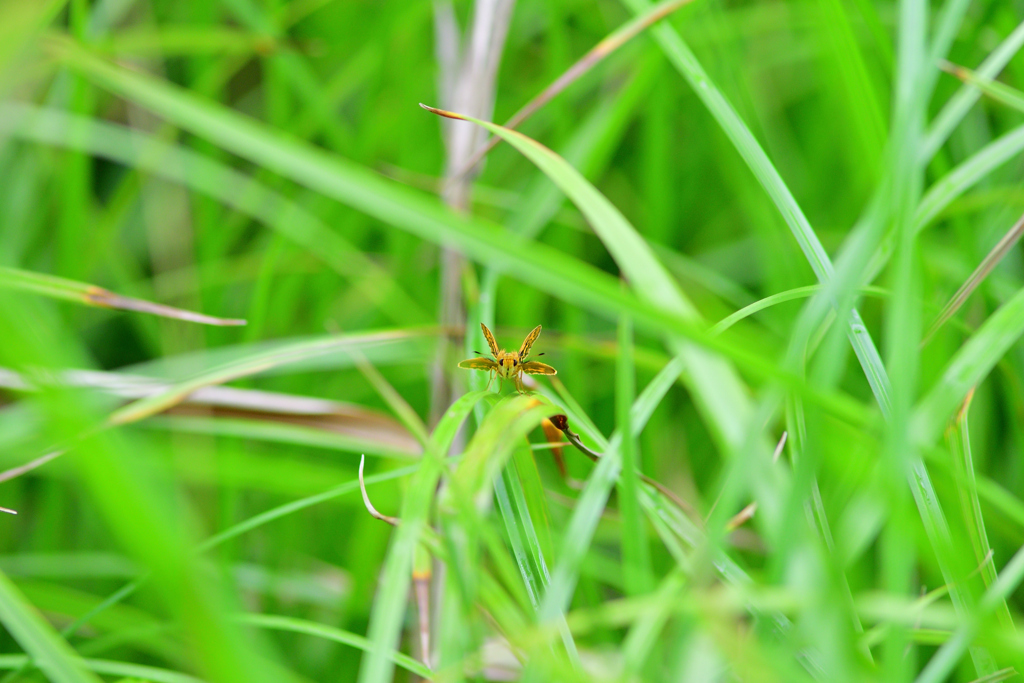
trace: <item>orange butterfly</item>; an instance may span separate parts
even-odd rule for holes
[[[495,376],[499,377],[499,383],[504,379],[512,379],[517,390],[521,393],[525,392],[522,382],[522,374],[557,375],[557,370],[550,366],[536,361],[527,361],[532,346],[541,333],[540,324],[530,332],[523,342],[518,352],[508,352],[503,349],[499,349],[491,332],[482,322],[481,327],[490,349],[491,355],[495,358],[480,357],[465,360],[459,363],[459,368],[485,370],[491,373],[488,384],[488,389]]]

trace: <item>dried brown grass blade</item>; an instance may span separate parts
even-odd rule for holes
[[[90,306],[148,313],[162,317],[215,326],[236,326],[248,324],[244,319],[219,318],[130,297],[123,296],[97,286],[47,274],[11,268],[0,267],[0,287],[15,289],[30,292],[44,296],[71,301]]]
[[[925,335],[921,343],[922,348],[929,342],[941,326],[947,322],[966,301],[981,283],[1013,247],[1024,233],[1024,216],[1022,216],[992,249],[975,270],[951,298],[939,314]]]
[[[140,312],[201,324],[216,326],[243,326],[247,324],[246,319],[238,319],[220,318],[130,297],[126,297],[98,287],[90,287],[84,296],[85,303],[93,306]]]
[[[242,421],[254,424],[285,425],[340,436],[389,456],[418,457],[422,452],[421,445],[401,423],[386,414],[360,406],[317,398],[220,386],[206,386],[190,394],[180,403],[165,410],[164,414],[175,417],[200,418],[214,423],[218,420]],[[109,394],[130,399],[142,399],[166,391],[168,384],[150,378],[97,371],[71,371],[61,376],[60,380],[71,386],[95,388]],[[12,479],[35,469],[62,455],[66,449],[60,449],[0,473],[0,483]],[[33,386],[17,373],[0,368],[0,387],[22,391],[31,390]]]

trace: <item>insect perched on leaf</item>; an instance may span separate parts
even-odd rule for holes
[[[518,352],[499,349],[491,332],[482,322],[481,327],[490,349],[493,360],[484,356],[465,360],[459,363],[460,368],[483,370],[491,372],[488,384],[488,389],[495,376],[499,377],[499,382],[505,379],[512,379],[517,390],[523,394],[525,390],[522,383],[522,374],[557,375],[556,369],[543,363],[527,360],[532,346],[541,333],[540,324],[527,335]]]

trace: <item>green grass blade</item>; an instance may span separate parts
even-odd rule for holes
[[[206,539],[195,547],[195,552],[200,553],[207,552],[229,541],[272,522],[310,507],[359,491],[360,487],[356,479],[318,494],[295,500],[265,511],[232,526]],[[149,576],[146,575],[127,584],[77,620],[61,633],[66,637],[70,637],[94,617],[132,595]],[[407,476],[417,472],[418,466],[411,466],[365,477],[363,482],[366,486]],[[27,665],[32,660],[26,660]]]
[[[622,312],[631,312],[635,320],[719,347],[692,324],[628,293],[623,293],[615,280],[585,263],[540,244],[530,242],[530,247],[510,249],[508,232],[484,220],[455,214],[433,200],[386,180],[354,164],[303,143],[280,137],[259,123],[143,75],[113,66],[72,44],[59,41],[52,46],[56,54],[97,83],[148,108],[195,133],[216,140],[219,145],[313,189],[383,221],[434,242],[456,244],[470,256],[492,265],[559,297],[610,316]],[[716,363],[704,353],[698,366],[708,365],[708,372],[717,373]],[[763,373],[765,365],[755,361]],[[723,397],[723,402],[737,395]]]
[[[528,158],[561,188],[586,217],[615,259],[619,267],[639,296],[665,311],[685,320],[700,321],[699,314],[691,302],[685,297],[654,255],[650,247],[617,209],[567,162],[549,149],[519,133],[491,123],[453,113],[424,107],[440,115],[473,122],[505,140]],[[700,405],[713,431],[727,449],[738,448],[743,439],[750,403],[742,382],[729,365],[701,349],[685,343],[672,342],[676,352],[686,356],[694,400]]]
[[[5,574],[0,573],[0,620],[9,633],[30,656],[51,681],[58,683],[99,683],[99,679],[87,670],[77,654],[28,602],[18,589]]]
[[[304,446],[322,449],[406,460],[418,457],[419,449],[408,449],[387,439],[375,440],[364,435],[349,435],[338,433],[329,427],[323,428],[290,424],[261,419],[235,419],[228,417],[212,417],[167,415],[150,418],[141,424],[146,428],[171,432],[239,438],[283,444]]]
[[[488,413],[471,440],[450,480],[451,491],[457,499],[476,500],[487,491],[511,455],[515,442],[513,438],[522,438],[530,431],[540,425],[541,420],[557,413],[556,408],[546,404],[536,405],[536,400],[525,396],[516,396],[510,399],[503,399]]]
[[[531,449],[525,442],[514,447],[511,463],[495,481],[495,496],[499,503],[524,583],[528,587],[533,608],[535,613],[550,582],[549,558],[554,559],[554,554],[548,524],[548,515],[545,494]],[[582,670],[577,646],[572,634],[563,618],[558,620],[558,626],[567,655],[575,670]]]
[[[400,513],[401,524],[394,532],[383,569],[381,583],[371,613],[368,635],[370,649],[360,668],[359,683],[383,683],[391,679],[394,664],[390,657],[398,637],[408,597],[414,553],[425,525],[436,486],[444,469],[448,451],[457,431],[476,403],[492,394],[488,392],[472,392],[460,398],[447,410],[432,434],[430,443],[420,466],[414,475]]]
[[[203,683],[201,679],[185,674],[149,666],[116,661],[87,658],[80,659],[83,666],[93,673],[110,676],[124,676],[131,677],[132,681],[140,680],[155,683]],[[24,655],[0,655],[0,669],[18,670],[28,664],[30,660]],[[92,681],[101,680],[91,676]]]
[[[934,119],[921,147],[921,162],[926,163],[935,155],[980,96],[979,90],[965,84],[944,106]],[[975,72],[977,76],[984,79],[994,78],[1024,45],[1024,22],[1021,22],[982,63]]]
[[[1024,126],[1020,126],[994,140],[950,171],[932,185],[921,199],[915,215],[915,221],[919,231],[928,225],[936,216],[954,200],[987,176],[995,169],[1004,164],[1024,151]]]
[[[618,336],[619,353],[616,368],[616,389],[615,398],[617,430],[620,436],[620,450],[622,462],[622,475],[618,483],[619,507],[622,518],[621,531],[624,583],[628,595],[636,595],[648,592],[651,574],[651,560],[647,537],[638,497],[639,481],[638,475],[639,465],[637,441],[632,428],[632,410],[636,400],[635,373],[633,358],[633,327],[628,317],[622,316],[619,323]]]
[[[921,76],[914,85],[920,92],[920,100],[929,100],[939,73],[934,66],[946,58],[961,26],[965,15],[971,4],[971,0],[946,0],[941,9],[937,14],[931,43],[928,47],[926,61],[920,71]],[[923,58],[926,52],[922,49],[919,54]]]
[[[306,634],[347,645],[365,651],[369,651],[370,641],[362,636],[331,626],[292,617],[262,614],[244,614],[236,616],[236,622],[264,629]],[[392,651],[390,655],[393,662],[410,672],[427,680],[433,680],[433,672],[421,663],[397,651]]]
[[[360,290],[399,323],[426,322],[429,318],[418,303],[383,269],[339,233],[301,205],[255,179],[214,159],[168,143],[154,135],[48,108],[7,102],[0,104],[0,132],[44,144],[82,151],[99,158],[108,159],[177,183],[210,197],[266,225],[300,246],[341,275],[353,279]]]
[[[1024,290],[1021,290],[990,316],[951,360],[938,381],[916,407],[913,423],[914,436],[922,444],[932,443],[942,432],[945,425],[972,388],[984,379],[995,365],[1024,332]]]
[[[976,88],[994,100],[1019,111],[1024,111],[1024,94],[1012,87],[989,78],[983,77],[969,69],[956,65],[946,65],[947,70],[965,83]]]
[[[707,74],[690,49],[672,26],[662,23],[652,28],[651,32],[673,65],[687,81],[721,127],[776,207],[792,233],[819,281],[824,284],[830,282],[834,276],[834,267],[818,237],[778,171],[741,118]],[[866,327],[855,308],[849,314],[849,338],[874,394],[884,412],[888,412],[890,402],[888,381],[881,359]],[[623,0],[636,14],[645,11],[651,4],[646,0]]]
[[[39,36],[68,3],[68,0],[47,0],[46,2],[30,3],[5,3],[0,9],[0,93],[6,94],[9,80],[13,80],[11,73],[7,71],[10,62],[15,61],[19,54]]]
[[[395,415],[412,435],[425,447],[429,439],[427,428],[422,419],[402,396],[395,389],[379,371],[355,348],[351,353],[355,356],[355,362],[360,371],[366,378]]]
[[[946,680],[955,667],[965,651],[970,647],[979,629],[982,618],[992,612],[1011,595],[1024,578],[1024,549],[1020,549],[1004,567],[996,582],[985,594],[979,602],[977,611],[967,623],[960,626],[949,640],[938,650],[918,677],[914,683],[939,683]],[[995,675],[995,671],[987,675]]]
[[[720,334],[740,321],[758,312],[784,302],[810,297],[822,290],[822,285],[810,285],[810,286],[795,288],[766,297],[750,304],[740,309],[723,319],[712,327],[712,333]],[[883,296],[887,294],[886,290],[876,287],[864,287],[859,290],[863,293]]]
[[[799,244],[819,280],[824,282],[832,277],[832,266],[824,249],[790,191],[775,168],[746,125],[707,74],[692,52],[672,26],[664,23],[652,27],[651,32],[672,64],[684,77],[721,127],[777,207]],[[624,4],[637,14],[646,12],[651,4],[646,0],[624,0]]]
[[[954,467],[958,476],[954,477],[961,503],[961,508],[975,555],[975,559],[986,587],[990,588],[997,580],[994,561],[978,494],[977,479],[971,450],[968,415],[973,391],[966,398],[947,434],[947,438],[953,455]],[[1005,599],[1000,601],[997,610],[997,618],[1001,626],[1011,633],[1015,627]]]

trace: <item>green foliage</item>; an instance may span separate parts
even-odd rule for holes
[[[487,680],[509,675],[525,681],[1000,681],[1024,671],[1024,641],[1018,633],[1024,533],[1024,274],[1014,249],[993,249],[1022,214],[1024,26],[1013,4],[996,0],[763,2],[521,1],[486,44],[503,47],[493,101],[466,113],[445,98],[453,79],[470,78],[451,49],[460,25],[474,31],[473,2],[72,1],[0,3],[0,506],[19,513],[0,515],[0,680],[189,682]],[[531,395],[483,391],[487,378],[456,366],[482,347],[481,320],[507,345],[542,323],[534,351],[559,374],[527,378]],[[501,138],[478,172],[460,175],[458,138]],[[395,527],[372,517],[359,499],[360,455],[367,454],[366,494]],[[496,126],[536,96],[544,105],[516,130]],[[426,114],[416,103],[436,104],[463,122]],[[671,9],[637,38],[634,30]]]

